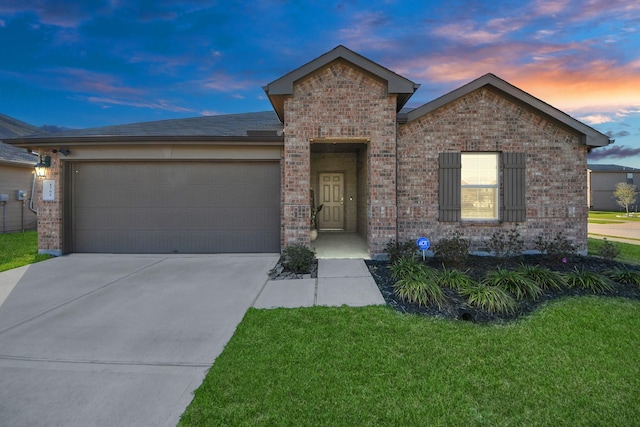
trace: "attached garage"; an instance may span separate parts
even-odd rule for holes
[[[67,192],[70,196],[65,203],[66,210],[71,212],[70,218],[66,215],[66,225],[73,230],[67,244],[70,252],[93,253],[237,253],[280,252],[280,166],[278,161],[211,161],[83,161],[66,163]]]

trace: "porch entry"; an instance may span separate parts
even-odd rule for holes
[[[319,228],[322,230],[345,230],[344,217],[344,173],[319,173],[320,189],[320,199],[319,203],[323,205],[323,208],[319,214]]]

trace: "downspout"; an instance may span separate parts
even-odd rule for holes
[[[35,173],[33,173],[33,177],[32,188],[30,195],[30,199],[29,208],[33,213],[37,215],[39,213],[33,208],[33,204],[34,196],[35,186],[37,178]]]

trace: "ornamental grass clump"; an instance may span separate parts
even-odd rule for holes
[[[448,269],[443,266],[443,270],[437,273],[437,281],[439,285],[460,291],[478,285],[467,273],[467,271],[463,272],[459,270],[453,269]]]
[[[412,257],[404,257],[399,259],[391,267],[392,276],[395,280],[394,291],[399,298],[409,303],[413,303],[422,306],[426,306],[434,302],[439,308],[444,301],[444,294],[437,281],[436,274],[436,270],[423,264],[418,260]]]
[[[535,300],[542,294],[542,290],[538,284],[517,270],[511,270],[499,268],[498,269],[487,273],[482,281],[485,286],[493,286],[501,288],[515,295],[516,299],[520,300],[528,296]]]
[[[625,268],[615,268],[606,272],[607,277],[616,282],[626,284],[634,284],[640,286],[640,272],[629,270]]]
[[[601,293],[608,290],[612,290],[613,288],[607,279],[594,272],[575,267],[573,272],[567,273],[566,278],[568,286],[573,287],[577,287],[597,293]]]
[[[488,286],[480,284],[461,290],[461,294],[467,296],[470,305],[493,314],[501,313],[508,314],[515,312],[517,305],[516,301],[513,298],[508,292],[501,288],[496,286]]]
[[[558,290],[565,286],[566,286],[566,281],[563,275],[559,273],[537,265],[533,266],[522,265],[519,270],[524,276],[532,280],[543,290],[553,289]]]

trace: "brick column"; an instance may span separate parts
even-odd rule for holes
[[[62,167],[59,156],[48,151],[41,153],[51,156],[51,167],[48,168],[46,177],[42,178],[36,178],[35,197],[37,214],[38,244],[38,253],[58,256],[62,255],[63,245],[63,226],[62,215],[63,205],[62,200],[63,196]],[[43,200],[43,184],[45,180],[55,180],[54,200]]]
[[[310,182],[310,159],[309,138],[305,137],[303,131],[297,127],[297,123],[291,119],[291,126],[287,126],[285,133],[283,166],[284,170],[282,189],[284,193],[283,202],[283,242],[284,246],[292,244],[302,244],[310,247],[310,202],[309,198]],[[285,108],[286,124],[290,122],[291,111]]]

